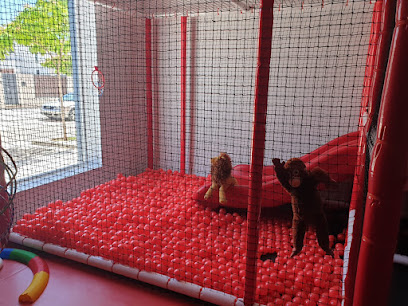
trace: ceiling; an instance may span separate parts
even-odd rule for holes
[[[137,0],[139,1],[131,0],[98,0],[95,2],[114,9],[124,10],[132,12],[137,12],[145,16],[155,16],[168,15],[193,13],[208,12],[245,10],[247,11],[259,7],[259,1],[257,0],[193,0]]]
[[[200,13],[234,11],[251,11],[249,10],[259,9],[261,0],[88,0],[97,3],[111,9],[127,11],[133,14],[139,14],[146,17],[149,16],[168,16],[176,14],[184,15]],[[274,5],[276,7],[293,6],[310,5],[317,6],[339,3],[350,4],[364,1],[366,0],[275,0]],[[268,2],[273,0],[264,0]]]

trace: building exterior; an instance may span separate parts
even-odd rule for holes
[[[13,53],[6,57],[5,61],[0,61],[0,108],[11,107],[37,107],[48,100],[58,98],[58,77],[54,69],[43,67],[41,64],[47,59],[47,55],[36,54],[32,54],[27,47],[15,44]],[[63,90],[63,94],[73,91],[73,84],[72,77],[62,76]]]

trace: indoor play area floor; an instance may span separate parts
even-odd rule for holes
[[[41,296],[33,305],[38,306],[55,306],[57,301],[59,306],[85,305],[90,306],[102,306],[106,305],[129,306],[141,305],[146,306],[209,306],[213,304],[201,301],[163,289],[96,268],[25,247],[11,242],[7,247],[23,249],[34,252],[46,261],[50,269],[51,276],[46,289]],[[26,265],[17,262],[6,260],[3,268],[0,272],[0,305],[9,306],[20,305],[17,298],[27,287],[32,279],[32,272]],[[408,305],[408,295],[405,289],[408,278],[408,267],[400,265],[395,265],[389,306],[399,306]]]
[[[40,297],[33,305],[38,306],[70,306],[74,305],[99,306],[109,305],[122,306],[140,305],[147,306],[171,306],[212,305],[204,302],[157,287],[153,286],[112,273],[39,251],[30,249],[16,244],[10,243],[7,247],[23,249],[34,252],[46,261],[50,270],[50,278],[47,287]],[[17,298],[29,285],[33,277],[31,270],[25,265],[15,261],[5,260],[3,268],[0,272],[0,306],[20,305]]]

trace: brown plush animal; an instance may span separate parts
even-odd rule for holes
[[[323,210],[323,205],[317,186],[320,182],[330,185],[337,183],[329,177],[327,172],[318,167],[313,168],[311,171],[307,171],[305,165],[302,160],[295,158],[289,160],[281,163],[279,159],[275,158],[273,162],[278,180],[291,196],[292,200],[292,204],[293,218],[292,222],[293,242],[294,247],[291,256],[292,257],[300,253],[303,247],[303,241],[307,225],[313,225],[316,229],[316,233],[319,245],[327,254],[333,256],[333,253],[329,246],[329,237],[327,220]]]
[[[237,184],[237,180],[233,177],[231,175],[232,168],[231,159],[227,153],[222,153],[217,157],[211,158],[211,177],[212,185],[205,194],[204,199],[208,200],[207,199],[211,198],[213,190],[219,189],[219,203],[223,204],[227,203],[225,192],[230,186]]]

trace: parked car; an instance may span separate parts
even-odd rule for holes
[[[41,113],[49,118],[54,118],[58,119],[61,118],[61,108],[59,98],[54,101],[48,102],[42,105],[41,109]],[[63,101],[65,118],[68,122],[69,121],[75,120],[75,97],[73,93],[68,93],[63,96]]]

